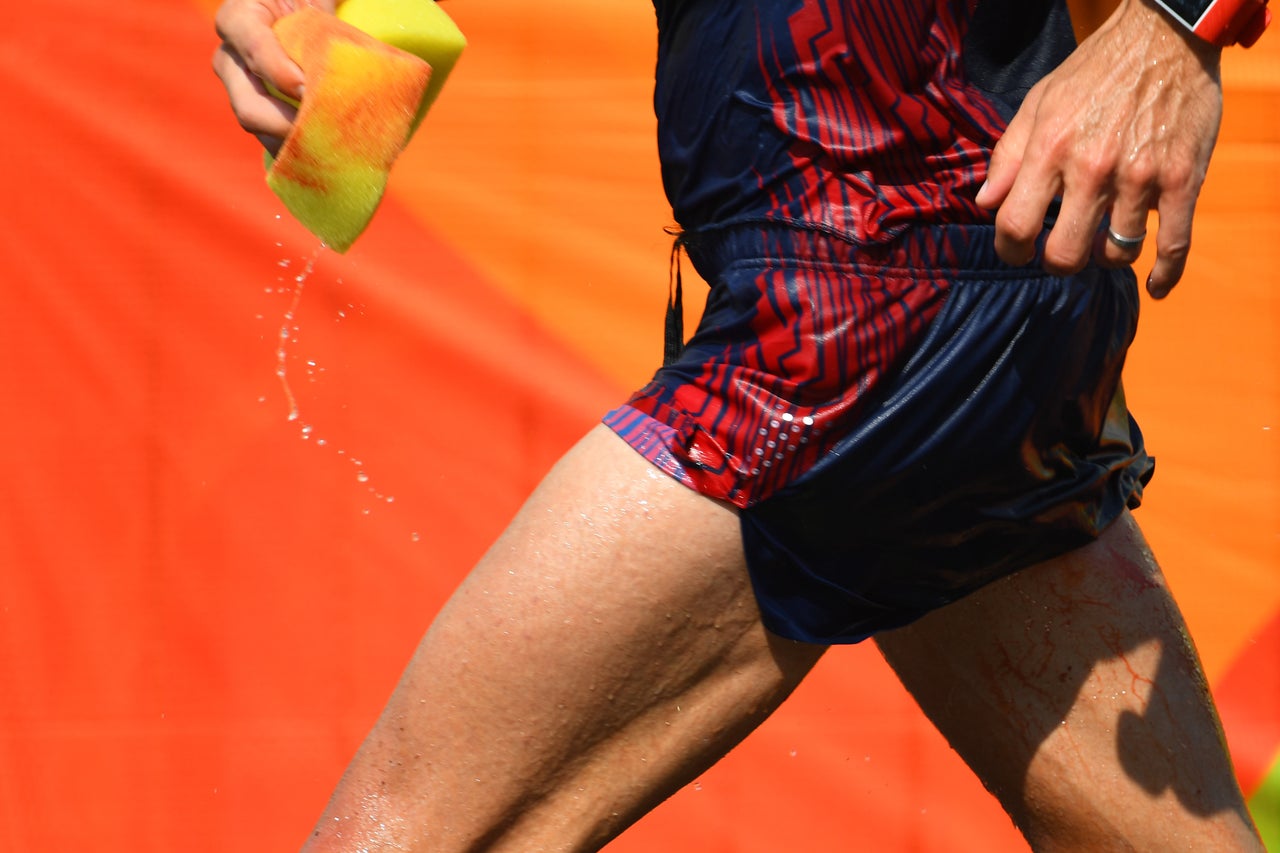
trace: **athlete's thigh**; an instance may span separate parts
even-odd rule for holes
[[[557,466],[442,611],[424,638],[381,718],[345,778],[321,824],[316,849],[349,849],[332,836],[341,827],[358,850],[380,831],[396,850],[592,850],[726,752],[784,698],[821,654],[821,649],[778,639],[763,629],[745,570],[736,512],[702,497],[656,470],[609,431],[598,427]]]
[[[1023,570],[915,623],[877,638],[883,653],[931,719],[1001,802],[1037,850],[1259,850],[1226,754],[1214,708],[1181,615],[1132,517],[1126,513],[1092,544],[1066,556]]]

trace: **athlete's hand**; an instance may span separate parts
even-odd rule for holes
[[[1092,257],[1109,265],[1133,263],[1142,245],[1124,246],[1098,233],[1106,215],[1115,234],[1135,238],[1144,235],[1149,210],[1158,210],[1157,256],[1146,287],[1157,299],[1166,295],[1182,275],[1190,245],[1193,211],[1216,139],[1222,110],[1218,49],[1188,34],[1146,0],[1123,0],[1114,15],[1057,69],[1034,86],[993,153],[987,184],[978,192],[978,204],[998,209],[996,247],[1002,260],[1023,265],[1033,258],[1046,213],[1056,197],[1061,199],[1060,211],[1045,244],[1044,265],[1052,272],[1064,274],[1080,270]]]
[[[221,42],[213,57],[213,68],[227,90],[232,109],[243,129],[257,136],[264,147],[274,154],[287,134],[296,115],[295,108],[268,93],[263,81],[267,81],[279,91],[295,99],[302,97],[303,73],[287,55],[270,28],[277,19],[307,4],[333,13],[335,0],[226,0],[216,14],[216,26]]]

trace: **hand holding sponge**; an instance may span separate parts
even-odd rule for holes
[[[276,21],[273,29],[283,48],[304,72],[305,90],[294,125],[274,160],[268,160],[267,183],[299,221],[337,252],[345,252],[369,223],[383,195],[391,167],[421,121],[466,43],[460,32],[432,0],[346,0],[335,17],[307,6]]]

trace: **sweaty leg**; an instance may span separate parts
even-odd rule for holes
[[[1204,677],[1179,612],[1134,521],[1126,514],[1094,543],[1071,554],[1025,570],[906,627],[877,638],[883,653],[934,723],[1000,801],[1037,851],[1262,851],[1233,774]]]
[[[305,849],[309,851],[575,851],[596,849],[724,754],[780,704],[820,656],[823,649],[783,640],[763,630],[743,562],[737,514],[662,475],[604,427],[599,427],[562,460],[451,599],[425,636],[377,724],[355,758]]]

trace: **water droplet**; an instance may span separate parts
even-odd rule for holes
[[[412,542],[417,542],[421,541],[421,534],[415,531],[410,534],[410,538]]]
[[[369,477],[366,472],[362,471],[358,471],[356,475],[357,481],[363,483],[368,483]]]

